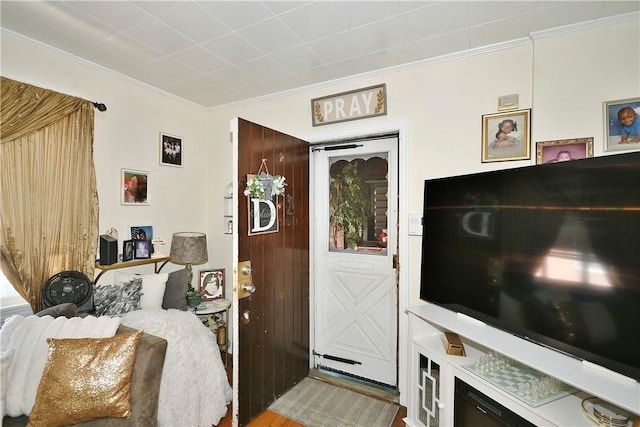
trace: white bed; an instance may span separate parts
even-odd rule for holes
[[[232,398],[232,391],[221,357],[215,334],[202,324],[198,317],[192,312],[173,309],[144,309],[127,313],[122,316],[122,324],[166,339],[168,344],[161,382],[158,415],[158,426],[163,427],[188,426],[192,427],[217,425],[227,412],[227,406]]]

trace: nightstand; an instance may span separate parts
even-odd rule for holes
[[[226,299],[218,299],[214,300],[203,302],[200,306],[194,309],[194,313],[199,317],[203,324],[216,333],[217,338],[217,342],[221,350],[227,352],[228,347],[227,326],[229,319],[229,310],[231,305],[231,301]]]

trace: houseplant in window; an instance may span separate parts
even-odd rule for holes
[[[340,249],[345,245],[339,241],[343,235],[347,248],[355,249],[362,238],[364,229],[365,219],[369,203],[366,187],[362,180],[358,175],[358,169],[357,165],[349,163],[344,168],[330,183],[330,216],[331,236],[334,236],[333,246]]]

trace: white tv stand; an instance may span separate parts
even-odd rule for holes
[[[559,426],[578,425],[594,425],[584,414],[581,408],[581,400],[592,395],[640,416],[640,383],[602,368],[596,368],[579,360],[556,351],[528,341],[469,317],[432,304],[425,304],[408,308],[409,321],[408,382],[407,415],[405,421],[409,427],[428,426],[453,426],[453,404],[454,378],[457,377],[522,417],[537,425],[555,425]],[[463,367],[473,363],[483,355],[495,351],[579,390],[573,394],[534,408],[526,404]],[[434,419],[425,418],[425,410],[420,414],[420,396],[426,393],[420,379],[432,374],[423,372],[425,359],[434,365],[434,374],[438,375],[439,392],[434,401],[437,413]],[[466,357],[447,355],[445,349],[444,332],[453,332],[459,335],[465,347]]]

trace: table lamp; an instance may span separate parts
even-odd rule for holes
[[[206,234],[198,232],[178,232],[173,234],[170,251],[170,259],[172,263],[185,265],[188,272],[188,283],[191,287],[193,276],[192,269],[192,265],[202,264],[208,261]]]

